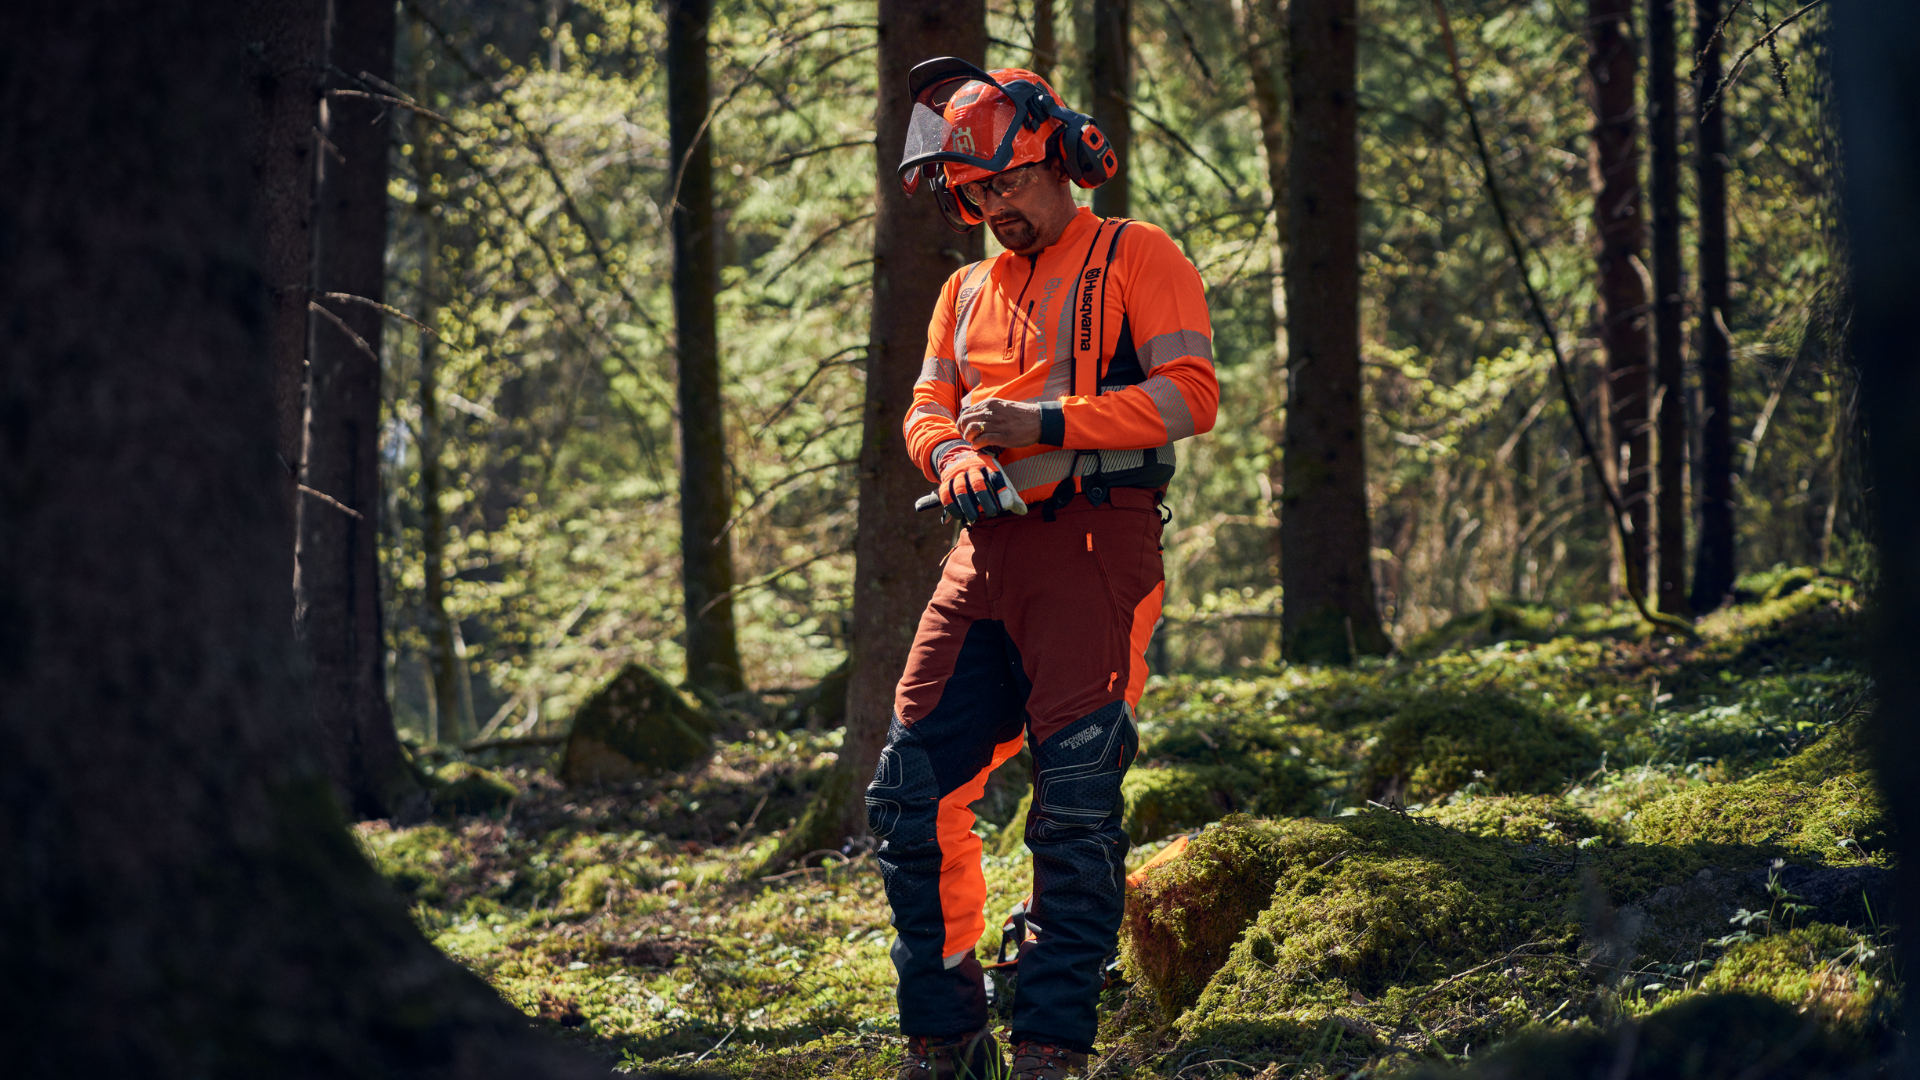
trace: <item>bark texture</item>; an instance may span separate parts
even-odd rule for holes
[[[534,1038],[524,1018],[427,943],[354,845],[313,761],[319,741],[299,707],[282,507],[269,294],[254,231],[244,52],[234,33],[239,4],[98,0],[85,4],[0,4],[0,264],[0,492],[0,866],[0,1037],[9,1077],[259,1078],[604,1077]]]
[[[1704,613],[1720,606],[1732,590],[1736,572],[1735,555],[1731,381],[1730,303],[1726,177],[1727,168],[1724,113],[1719,104],[1696,120],[1696,200],[1698,209],[1699,365],[1701,387],[1699,523],[1691,601],[1694,610]],[[1722,80],[1723,42],[1717,38],[1700,55],[1696,101],[1703,101]],[[1706,42],[1723,15],[1720,0],[1695,0],[1695,43]]]
[[[1289,62],[1292,118],[1288,178],[1288,250],[1286,280],[1290,372],[1280,515],[1283,650],[1290,660],[1350,663],[1357,654],[1384,654],[1392,648],[1376,608],[1363,446],[1359,318],[1359,208],[1356,123],[1356,0],[1294,0],[1289,6]]]
[[[423,810],[425,797],[399,749],[385,688],[385,653],[378,559],[381,488],[379,469],[382,313],[363,303],[318,299],[334,318],[316,314],[312,324],[304,483],[358,512],[357,518],[312,497],[302,499],[299,536],[297,625],[311,661],[314,714],[323,737],[326,768],[350,814],[360,817],[410,816]],[[383,301],[390,110],[364,98],[333,97],[322,108],[325,136],[339,152],[321,160],[315,222],[313,279],[316,291]],[[396,28],[393,5],[387,0],[331,0],[326,45],[330,66],[357,79],[363,72],[391,82]],[[367,90],[357,81],[349,86],[335,73],[336,88]]]
[[[931,197],[906,198],[897,175],[912,105],[906,91],[908,71],[921,60],[946,54],[984,64],[987,40],[984,0],[930,6],[909,0],[879,0],[875,252],[872,317],[867,354],[852,613],[852,660],[843,739],[834,772],[766,865],[770,869],[822,849],[837,849],[868,834],[863,791],[873,774],[892,714],[895,685],[904,669],[920,615],[938,579],[939,563],[953,541],[951,529],[934,514],[915,513],[913,504],[929,487],[907,452],[902,426],[925,353],[928,321],[945,280],[954,271],[983,256],[982,231],[958,235],[945,226]]]
[[[1092,98],[1090,115],[1112,145],[1120,164],[1114,176],[1093,192],[1092,209],[1098,216],[1125,217],[1130,213],[1130,180],[1132,56],[1130,38],[1132,0],[1092,0],[1092,46],[1088,53],[1088,68]]]
[[[1648,0],[1649,109],[1653,235],[1654,331],[1659,408],[1657,414],[1658,451],[1656,588],[1649,597],[1663,613],[1689,615],[1685,566],[1686,520],[1685,477],[1688,436],[1685,418],[1685,392],[1682,357],[1684,285],[1682,280],[1679,129],[1677,104],[1675,0]]]
[[[712,0],[669,0],[666,5],[668,105],[672,158],[678,170],[678,197],[673,209],[673,278],[682,452],[680,483],[683,572],[688,683],[718,696],[739,692],[743,684],[732,603],[733,575],[729,521],[731,506],[723,424],[715,304],[718,283],[711,144],[706,125],[710,94],[707,42]]]
[[[425,609],[428,672],[431,684],[428,743],[478,736],[478,732],[463,732],[460,687],[453,623],[448,606],[446,564],[447,524],[442,498],[445,482],[441,459],[443,444],[443,416],[438,397],[439,341],[433,333],[420,332],[418,342],[420,493],[422,516],[423,602]],[[440,207],[433,192],[432,165],[443,160],[438,153],[442,143],[432,121],[415,113],[412,122],[416,166],[422,171],[414,210],[420,217],[421,240],[418,319],[429,328],[436,327],[440,295]],[[430,100],[424,70],[416,86],[416,100]],[[425,37],[416,21],[414,28],[415,55],[421,55]]]
[[[1597,262],[1600,336],[1605,356],[1610,466],[1614,469],[1616,487],[1627,507],[1630,530],[1621,556],[1629,586],[1645,591],[1650,550],[1650,485],[1652,468],[1649,411],[1650,392],[1648,286],[1644,276],[1645,226],[1641,208],[1640,155],[1635,90],[1638,61],[1632,30],[1632,0],[1589,0],[1588,33],[1589,87],[1595,122],[1589,163],[1595,196],[1594,248]]]
[[[1920,426],[1912,421],[1920,406],[1920,323],[1912,315],[1920,306],[1920,206],[1912,194],[1920,189],[1920,7],[1903,0],[1858,0],[1832,9],[1836,91],[1840,106],[1845,188],[1842,203],[1849,227],[1854,307],[1850,328],[1852,351],[1860,369],[1868,429],[1873,498],[1879,529],[1880,584],[1876,592],[1877,762],[1900,846],[1898,920],[1912,926],[1920,912],[1920,793],[1911,780],[1911,765],[1920,755],[1920,668],[1912,660],[1920,645]],[[1908,1052],[1892,1074],[1904,1078],[1920,1077],[1920,1058]],[[1920,1021],[1920,996],[1909,995],[1905,1004],[1907,1031]]]
[[[1252,98],[1259,122],[1270,196],[1275,218],[1273,265],[1277,271],[1285,267],[1288,244],[1287,192],[1288,188],[1288,115],[1285,108],[1286,14],[1283,0],[1252,0],[1236,7],[1238,29],[1245,46]],[[1272,281],[1269,325],[1274,346],[1272,376],[1267,382],[1269,400],[1267,430],[1272,445],[1284,445],[1288,357],[1287,312],[1284,273],[1276,272]],[[1268,465],[1268,479],[1272,492],[1284,491],[1284,465],[1278,455]],[[1281,542],[1278,528],[1270,534],[1269,555],[1272,571],[1278,576]],[[1270,511],[1278,515],[1277,503]]]
[[[276,455],[284,471],[283,518],[286,575],[291,584],[296,536],[306,388],[309,275],[311,270],[314,157],[326,0],[249,0],[241,5],[240,39],[244,56],[259,265],[268,286],[267,360],[272,376]]]
[[[1058,49],[1053,0],[1035,0],[1033,12],[1032,43],[1028,65],[1030,70],[1051,82],[1053,69],[1058,60]]]

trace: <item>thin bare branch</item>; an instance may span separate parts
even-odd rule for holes
[[[359,511],[347,506],[343,503],[328,495],[304,484],[295,484],[298,491],[340,511],[357,520],[364,520],[364,515]]]
[[[370,344],[350,327],[338,316],[317,302],[309,300],[309,309],[323,316],[341,330],[356,346],[361,352],[377,365],[381,362],[379,356]]]
[[[324,92],[329,97],[344,97],[370,100],[407,109],[440,123],[453,131],[465,133],[456,123],[444,116],[406,100],[388,95],[345,89],[330,89]]]
[[[1812,0],[1766,31],[1760,38],[1741,53],[1725,77],[1701,106],[1699,111],[1702,117],[1716,106],[1726,89],[1732,85],[1752,56],[1763,47],[1770,47],[1775,37],[1780,31],[1826,1]]]
[[[431,335],[438,336],[436,332],[414,317],[386,304],[353,294],[337,292],[322,292],[313,294],[320,298],[344,302],[355,303],[374,308],[402,320]]]

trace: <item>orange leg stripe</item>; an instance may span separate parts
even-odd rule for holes
[[[938,887],[946,930],[943,958],[973,948],[984,931],[985,884],[980,861],[981,841],[972,831],[976,817],[969,805],[981,797],[989,774],[1021,750],[1025,737],[1024,732],[995,747],[989,766],[940,801],[936,819],[936,834],[942,858]]]
[[[1130,667],[1125,697],[1130,707],[1137,705],[1143,692],[1148,673],[1145,654],[1155,624],[1160,616],[1166,583],[1162,581],[1135,607],[1132,625],[1129,655]]]

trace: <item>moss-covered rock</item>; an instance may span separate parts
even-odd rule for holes
[[[1871,938],[1846,927],[1817,923],[1732,946],[1703,981],[1705,990],[1747,993],[1767,997],[1793,1009],[1798,1014],[1816,1017],[1828,1028],[1873,1039],[1885,1033],[1898,1008],[1882,952]]]
[[[1255,916],[1178,1026],[1188,1042],[1229,1045],[1253,1040],[1272,1046],[1318,1030],[1330,1017],[1345,1016],[1350,1039],[1364,1034],[1359,1025],[1391,1024],[1390,1014],[1411,988],[1432,988],[1489,958],[1513,951],[1521,979],[1561,983],[1578,975],[1572,956],[1577,930],[1564,901],[1568,884],[1556,876],[1545,879],[1516,846],[1391,813],[1379,812],[1326,820],[1266,824],[1269,864],[1279,868],[1269,904]]]
[[[584,705],[576,717],[566,743],[560,778],[568,784],[622,782],[685,768],[706,759],[712,751],[713,723],[689,697],[644,666],[636,663],[627,665]]]
[[[1632,822],[1634,838],[1648,844],[1718,843],[1773,848],[1837,863],[1851,863],[1882,855],[1887,848],[1887,810],[1869,775],[1848,773],[1814,784],[1785,780],[1769,774],[1736,783],[1695,785],[1646,805]]]
[[[520,791],[501,774],[467,762],[453,762],[440,768],[434,776],[438,782],[432,792],[432,804],[435,813],[443,816],[483,814],[506,808],[518,795]]]
[[[1572,775],[1591,769],[1601,756],[1596,737],[1555,714],[1545,714],[1504,693],[1435,691],[1410,699],[1385,727],[1362,772],[1362,788],[1374,798],[1426,802],[1476,783],[1491,792],[1529,794],[1561,789]]]
[[[1534,1030],[1492,1051],[1461,1071],[1429,1065],[1404,1076],[1405,1080],[1534,1080],[1545,1077],[1586,1080],[1626,1077],[1635,1080],[1729,1080],[1759,1076],[1811,1080],[1854,1075],[1870,1054],[1863,1045],[1822,1031],[1814,1021],[1771,999],[1746,994],[1713,994],[1688,998],[1624,1029],[1602,1029],[1587,1025],[1553,1031]]]
[[[1165,1015],[1177,1016],[1196,1001],[1249,922],[1272,902],[1274,886],[1300,847],[1287,826],[1305,823],[1258,823],[1236,815],[1192,840],[1185,854],[1154,871],[1128,896],[1121,945],[1123,962],[1131,977],[1150,991]]]
[[[1616,831],[1594,819],[1562,798],[1544,795],[1518,796],[1473,796],[1457,799],[1424,815],[1444,825],[1473,835],[1507,840],[1523,844],[1570,844],[1594,837],[1607,837]]]

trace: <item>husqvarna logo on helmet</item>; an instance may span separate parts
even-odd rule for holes
[[[978,156],[976,149],[971,126],[962,126],[954,129],[952,139],[952,151],[972,156]]]

